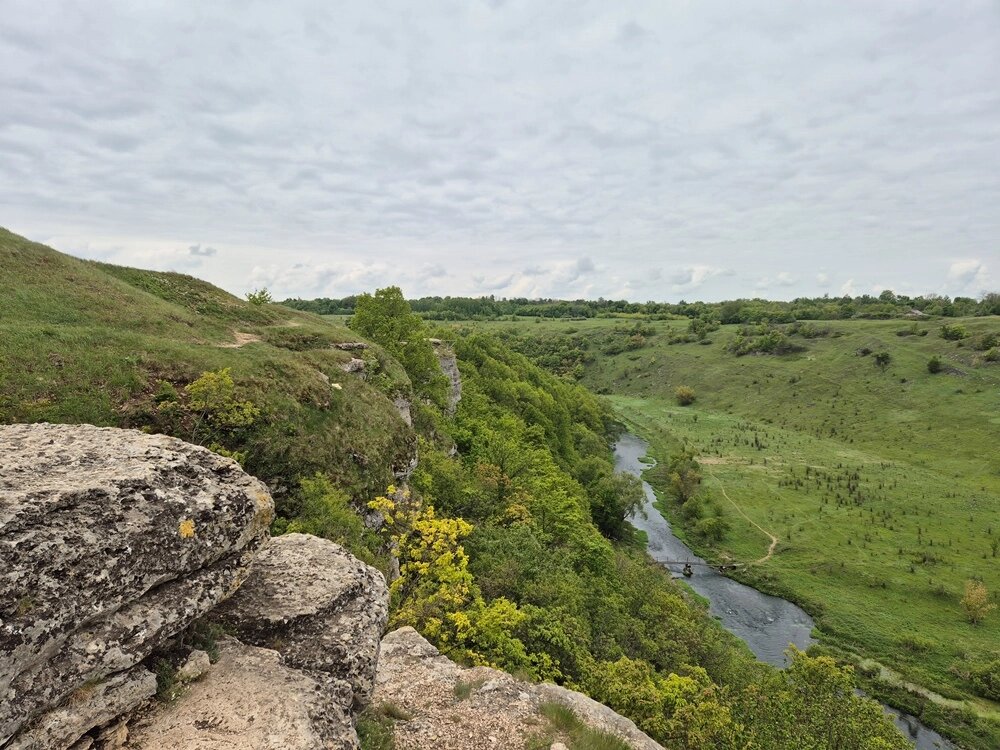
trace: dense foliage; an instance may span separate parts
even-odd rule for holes
[[[722,323],[792,322],[796,320],[829,320],[858,318],[881,319],[901,317],[915,310],[926,315],[957,317],[984,315],[1000,315],[1000,293],[986,293],[979,299],[930,295],[912,297],[885,290],[877,296],[868,295],[833,297],[798,298],[788,302],[757,299],[742,299],[719,302],[631,302],[623,300],[567,300],[482,297],[426,297],[410,301],[412,309],[423,318],[435,320],[494,320],[511,316],[561,318],[582,318],[642,315],[661,317],[713,318]],[[301,310],[322,314],[348,315],[354,313],[358,297],[352,296],[341,299],[287,300],[282,304]]]
[[[463,378],[463,396],[454,418],[425,403],[416,422],[421,425],[420,462],[407,487],[390,487],[370,505],[384,517],[383,537],[399,559],[399,576],[392,584],[392,626],[412,624],[454,658],[475,664],[490,664],[538,679],[549,679],[581,689],[635,720],[642,729],[672,747],[773,748],[850,746],[877,748],[906,747],[901,737],[884,721],[878,706],[839,689],[853,680],[849,670],[797,653],[796,669],[784,675],[762,665],[682,592],[643,551],[626,519],[642,499],[636,480],[614,474],[608,440],[615,430],[608,409],[586,390],[547,372],[494,336],[468,333],[453,341]],[[819,722],[803,732],[795,717],[805,701],[816,716],[835,709],[844,716],[835,744]],[[674,466],[679,491],[694,508],[698,465],[683,456]]]

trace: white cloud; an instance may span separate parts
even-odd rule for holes
[[[710,279],[717,276],[730,274],[729,270],[706,265],[696,265],[684,267],[675,271],[668,276],[673,292],[689,292],[701,287]]]
[[[840,288],[840,294],[843,296],[855,296],[856,293],[855,288],[855,282],[853,278],[843,283]]]
[[[346,294],[396,282],[409,293],[627,294],[635,299],[745,296],[759,279],[785,296],[823,292],[845,277],[864,290],[886,278],[906,287],[973,294],[993,281],[998,225],[1000,31],[994,3],[906,2],[809,6],[788,0],[763,4],[576,1],[432,4],[415,11],[406,3],[337,5],[301,0],[267,4],[219,0],[192,11],[184,5],[52,0],[45,14],[30,0],[6,0],[0,34],[0,165],[0,214],[11,229],[68,251],[128,264],[188,270],[239,293],[269,277],[286,294]]]
[[[948,288],[951,292],[959,294],[970,294],[974,295],[987,290],[990,282],[990,276],[987,268],[983,262],[977,259],[964,259],[951,263],[947,275]]]

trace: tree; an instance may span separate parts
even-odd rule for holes
[[[675,498],[682,504],[686,503],[693,498],[701,482],[702,476],[697,463],[690,452],[685,451],[671,458],[669,469],[670,489]]]
[[[421,318],[412,312],[399,287],[393,286],[377,290],[374,295],[365,294],[358,297],[355,303],[355,313],[350,322],[350,327],[381,345],[400,362],[410,378],[415,392],[443,407],[446,400],[447,380],[440,367]]]
[[[983,582],[975,580],[968,580],[965,586],[965,593],[962,599],[961,604],[970,623],[977,624],[984,620],[996,606],[991,602],[988,590]]]
[[[892,360],[891,354],[887,351],[882,351],[875,354],[874,361],[877,367],[883,372],[888,368]]]
[[[259,306],[273,302],[272,296],[267,288],[262,288],[260,289],[256,289],[246,294],[247,301],[251,304]]]
[[[942,369],[942,363],[939,357],[936,355],[930,358],[927,364],[927,368],[929,373],[934,374],[939,373]]]

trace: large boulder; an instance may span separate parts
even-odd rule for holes
[[[243,472],[235,462],[174,438],[112,428],[40,424],[0,426],[0,747],[32,737],[47,736],[45,712],[63,711],[81,703],[81,691],[107,694],[120,703],[121,694],[143,696],[149,691],[149,674],[137,671],[130,677],[121,677],[157,648],[234,592],[246,576],[254,551],[265,541],[274,506],[265,485]],[[88,719],[61,718],[62,725],[83,726]],[[134,685],[131,691],[118,690],[122,684]]]
[[[211,614],[242,641],[278,651],[287,665],[307,672],[326,686],[348,710],[357,710],[367,703],[371,695],[379,656],[380,640],[387,621],[388,591],[382,573],[355,558],[340,546],[330,541],[305,534],[287,534],[273,539],[262,549],[246,582],[236,594]]]
[[[130,726],[128,747],[138,750],[230,750],[251,747],[255,750],[356,750],[358,744],[351,717],[327,690],[308,674],[282,664],[279,654],[272,650],[247,645],[230,637],[219,641],[219,659],[201,680],[192,684],[175,704],[150,713]]]

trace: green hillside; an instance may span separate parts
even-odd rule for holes
[[[1000,331],[1000,317],[953,320],[830,321],[804,329],[779,328],[791,352],[781,355],[733,353],[741,328],[732,324],[707,333],[707,339],[676,344],[688,334],[688,321],[645,322],[613,320],[477,323],[476,328],[494,331],[536,359],[610,397],[618,414],[651,443],[659,468],[648,473],[666,512],[690,544],[709,558],[753,563],[738,575],[757,587],[794,599],[815,616],[823,645],[875,669],[875,661],[893,670],[889,680],[925,687],[1000,725],[996,686],[1000,671],[1000,611],[973,625],[966,620],[961,602],[967,580],[981,580],[996,600],[1000,587],[1000,363],[992,361]],[[695,453],[702,476],[697,509],[681,509],[671,496],[670,458],[685,449]],[[715,515],[729,531],[719,540],[698,522]],[[674,394],[679,385],[695,389],[694,404],[679,407]],[[928,701],[903,694],[896,699],[919,715]],[[966,337],[950,341],[941,335],[943,324],[963,326]],[[771,534],[779,539],[772,558],[766,560]],[[744,342],[771,332],[745,330]],[[884,369],[874,360],[881,351],[890,354]],[[933,356],[942,364],[937,374],[927,368]]]
[[[625,518],[642,497],[636,480],[614,475],[609,442],[617,430],[608,405],[586,389],[546,371],[493,336],[450,336],[464,386],[455,414],[443,409],[430,333],[394,286],[360,297],[349,330],[344,324],[273,305],[251,305],[194,278],[79,261],[5,232],[0,238],[3,291],[0,321],[0,421],[94,422],[172,434],[233,456],[270,485],[279,506],[274,532],[303,531],[334,539],[389,571],[389,554],[399,563],[391,583],[390,626],[414,625],[448,656],[578,688],[628,716],[655,738],[677,749],[759,750],[839,747],[902,750],[907,744],[874,702],[853,694],[854,674],[831,659],[796,653],[790,668],[781,672],[756,661],[748,649],[707,615],[703,604],[650,559]],[[363,527],[357,511],[366,504],[384,520],[377,531]],[[411,401],[414,427],[405,424],[393,402],[396,397]],[[408,480],[393,481],[398,469],[413,470]],[[410,463],[419,444],[419,465]]]
[[[390,466],[406,467],[414,450],[414,438],[390,400],[395,394],[409,395],[409,381],[401,368],[375,345],[365,353],[380,373],[374,385],[346,374],[340,367],[353,356],[333,346],[360,338],[344,326],[276,305],[252,305],[191,276],[137,270],[75,259],[0,229],[0,422],[76,422],[155,429],[246,453],[245,466],[281,492],[296,477],[324,470],[356,496],[365,499],[391,481]],[[264,415],[254,425],[210,428],[204,420],[197,428],[189,415],[160,407],[166,401],[186,406],[184,388],[204,373],[229,368],[240,398],[251,401]]]

